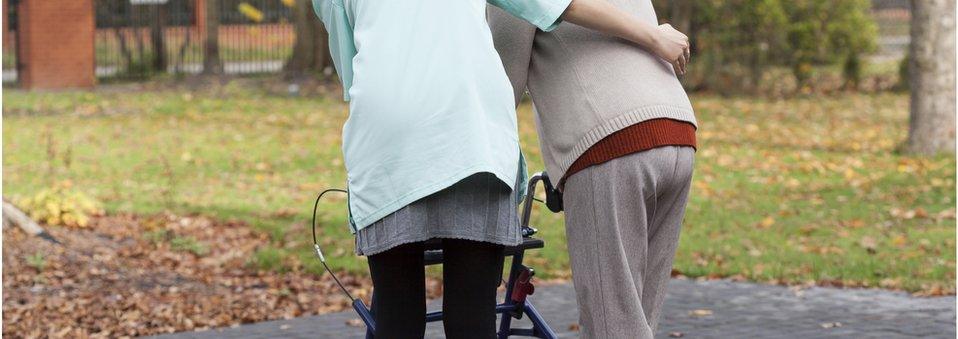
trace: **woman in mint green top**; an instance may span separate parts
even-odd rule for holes
[[[457,292],[445,295],[444,328],[449,338],[488,337],[495,334],[495,291],[501,271],[503,246],[514,245],[520,240],[515,198],[525,186],[525,169],[519,147],[512,89],[494,45],[485,17],[486,0],[313,0],[313,6],[329,33],[329,47],[351,111],[343,130],[343,149],[348,181],[350,224],[357,237],[357,252],[367,255],[374,286],[373,307],[377,338],[421,338],[424,330],[423,241],[440,237],[447,257],[444,269],[445,290]],[[546,30],[554,28],[571,0],[491,0],[493,4]]]
[[[353,231],[357,231],[409,204],[449,186],[475,173],[490,172],[514,189],[520,158],[514,104],[511,98],[512,88],[494,46],[485,18],[485,0],[430,1],[314,0],[314,6],[329,32],[329,45],[333,60],[344,86],[344,94],[350,105],[350,115],[343,129],[343,148],[350,195],[349,204]],[[545,30],[552,29],[571,0],[495,0],[491,2]]]
[[[442,239],[445,253],[444,282],[444,298],[444,328],[449,338],[487,338],[495,335],[495,291],[501,272],[503,246],[518,243],[515,197],[523,193],[525,170],[519,147],[512,89],[495,48],[485,17],[486,1],[480,0],[313,0],[314,8],[328,31],[330,52],[344,88],[344,97],[350,104],[350,115],[343,129],[343,150],[348,177],[350,224],[357,236],[357,251],[367,255],[374,287],[373,310],[378,338],[414,338],[423,336],[425,309],[422,258],[423,241],[433,238]],[[548,31],[555,28],[561,16],[577,24],[615,34],[627,33],[621,11],[600,0],[491,0],[487,2]]]

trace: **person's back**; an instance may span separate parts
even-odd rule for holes
[[[509,84],[494,48],[485,20],[485,0],[452,1],[436,0],[396,1],[362,0],[318,0],[319,11],[340,13],[340,25],[335,25],[336,15],[324,21],[337,37],[355,52],[336,60],[350,103],[350,115],[343,129],[343,148],[350,192],[350,204],[355,230],[359,230],[404,206],[478,172],[492,173],[511,188],[517,181],[519,154],[516,122]]]
[[[550,176],[559,179],[565,177],[568,169],[586,150],[605,137],[627,126],[651,119],[666,118],[695,124],[696,120],[689,100],[669,63],[631,42],[568,23],[562,23],[552,32],[543,32],[494,7],[489,8],[489,19],[496,45],[514,88],[516,101],[527,88],[537,109],[536,120],[544,159]],[[611,0],[617,7],[653,25],[657,25],[657,19],[650,0]]]
[[[381,114],[394,129],[413,128],[432,119],[443,118],[441,114],[453,110],[491,110],[490,114],[508,114],[512,105],[505,94],[509,88],[498,57],[493,51],[492,39],[483,19],[485,0],[449,1],[435,0],[400,1],[353,0],[345,3],[352,10],[353,32],[358,52],[354,60],[353,86],[350,90],[353,111],[396,112],[413,115],[415,119],[394,114]]]

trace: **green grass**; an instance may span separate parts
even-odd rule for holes
[[[675,266],[688,276],[740,277],[752,280],[795,283],[814,282],[953,292],[955,287],[955,157],[920,158],[896,154],[907,130],[907,96],[899,94],[847,95],[836,97],[807,97],[779,101],[694,95],[693,100],[700,120],[699,149],[691,199]],[[249,263],[265,269],[322,271],[310,250],[309,215],[316,192],[328,187],[343,187],[345,179],[340,148],[340,131],[348,109],[337,97],[284,97],[231,84],[226,87],[196,91],[171,89],[143,92],[104,89],[94,92],[31,93],[8,89],[3,100],[3,195],[8,198],[24,197],[64,179],[103,202],[108,212],[158,213],[164,211],[201,214],[223,219],[243,221],[271,235],[271,244],[255,253]],[[333,267],[365,273],[365,261],[352,253],[353,243],[346,226],[345,197],[334,196],[320,207],[321,239]],[[528,257],[542,277],[567,278],[569,274],[562,217],[537,206],[532,221],[549,245]],[[543,168],[529,105],[520,108],[520,131],[531,170]],[[184,241],[184,250],[203,250]]]
[[[27,265],[41,271],[45,268],[47,263],[45,258],[42,252],[37,252],[33,254],[26,257]]]
[[[172,249],[178,251],[183,251],[190,252],[198,256],[203,256],[209,253],[209,249],[207,245],[197,240],[194,237],[189,236],[185,237],[175,237],[169,241]]]
[[[2,53],[2,67],[4,70],[11,69],[16,69],[16,54],[11,50],[4,50]]]

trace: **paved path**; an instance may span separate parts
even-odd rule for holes
[[[904,293],[875,290],[848,290],[818,287],[802,290],[796,290],[783,287],[724,281],[707,281],[673,280],[657,337],[681,336],[689,338],[956,338],[955,316],[955,297],[915,298]],[[230,328],[159,336],[163,339],[206,338],[363,338],[364,328],[349,325],[351,319],[357,318],[352,312],[345,312],[281,321],[273,321]],[[538,286],[536,294],[529,297],[563,339],[578,337],[573,329],[577,319],[574,291],[569,284]],[[442,338],[441,324],[430,324],[427,329],[427,338]],[[439,307],[436,300],[429,305],[431,310]]]

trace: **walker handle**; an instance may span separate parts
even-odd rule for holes
[[[529,178],[527,186],[526,196],[523,202],[523,206],[521,218],[521,226],[524,228],[529,227],[529,222],[531,214],[532,205],[535,200],[535,190],[538,183],[543,182],[546,195],[546,204],[550,211],[557,213],[563,211],[561,192],[555,189],[546,172],[539,172],[534,174]]]
[[[545,186],[544,188],[546,195],[546,205],[551,212],[557,213],[563,211],[563,206],[562,193],[553,186],[549,177],[544,171],[542,174],[542,180]]]

